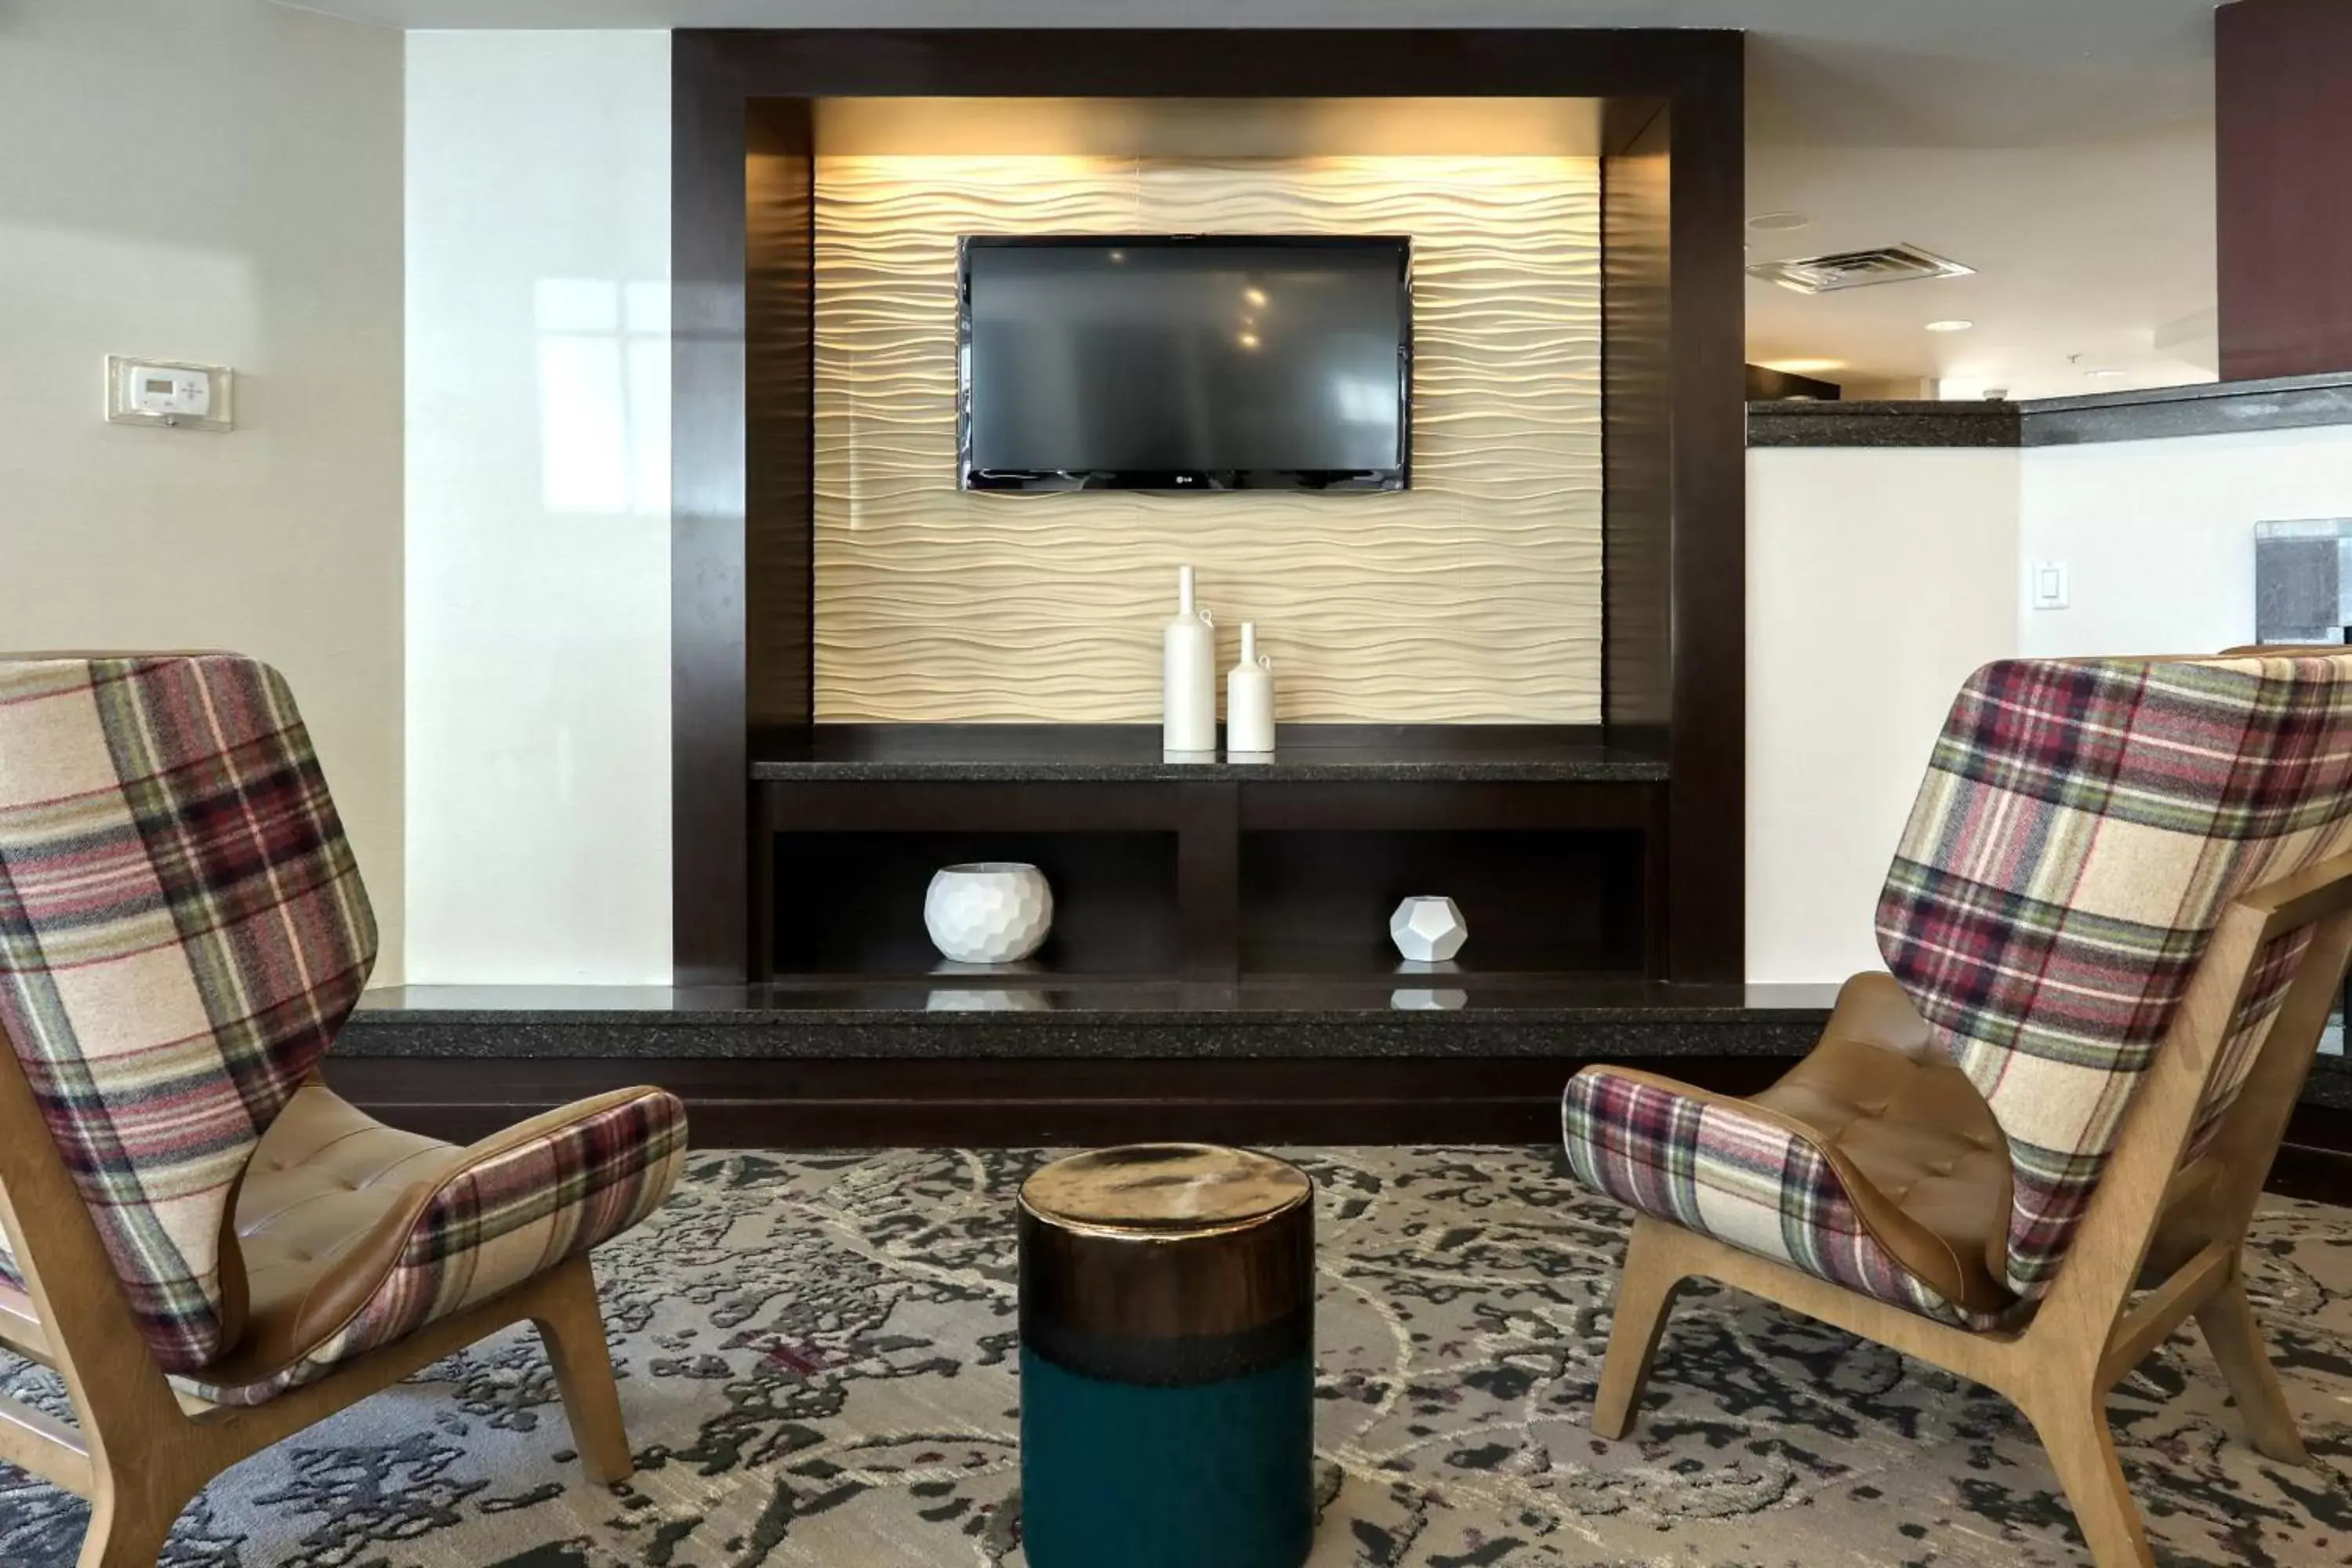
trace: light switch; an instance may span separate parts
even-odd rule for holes
[[[226,431],[234,428],[233,372],[227,367],[110,355],[106,357],[106,418],[110,422],[162,426],[205,431]]]
[[[2070,602],[2069,572],[2065,563],[2037,562],[2032,563],[2030,569],[2031,605],[2034,610],[2067,609]]]

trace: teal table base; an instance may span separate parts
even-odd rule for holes
[[[1154,1386],[1109,1381],[1068,1371],[1024,1345],[1021,1361],[1022,1534],[1031,1568],[1300,1568],[1313,1533],[1313,1361],[1311,1350],[1244,1375],[1211,1382]]]

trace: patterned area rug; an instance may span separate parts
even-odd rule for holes
[[[639,1475],[618,1490],[583,1483],[537,1340],[522,1330],[449,1360],[222,1478],[184,1516],[166,1561],[173,1568],[782,1568],[785,1564],[1019,1567],[1012,1196],[1038,1154],[940,1151],[829,1155],[705,1154],[656,1219],[597,1257]],[[1990,1392],[1719,1289],[1684,1298],[1633,1441],[1602,1443],[1586,1427],[1625,1225],[1614,1205],[1580,1194],[1550,1150],[1314,1150],[1298,1156],[1320,1184],[1319,1446],[1323,1507],[1316,1568],[1523,1568],[1527,1565],[2072,1565],[2087,1562],[2029,1428]],[[2338,1565],[2352,1558],[2352,1212],[2274,1202],[2256,1223],[2257,1300],[2320,1471],[2276,1466],[2243,1444],[2210,1356],[2191,1331],[2119,1386],[2108,1407],[2162,1563]],[[88,1513],[83,1504],[0,1466],[0,1563],[17,1568],[69,1565]],[[0,1387],[62,1406],[45,1373],[6,1364]]]

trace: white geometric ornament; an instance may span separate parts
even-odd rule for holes
[[[1392,913],[1388,929],[1399,952],[1407,961],[1439,962],[1452,960],[1465,943],[1469,930],[1460,910],[1449,897],[1423,895],[1406,898]]]

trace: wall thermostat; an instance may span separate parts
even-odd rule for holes
[[[223,432],[234,429],[233,372],[226,367],[115,355],[106,357],[106,418],[111,422]]]

